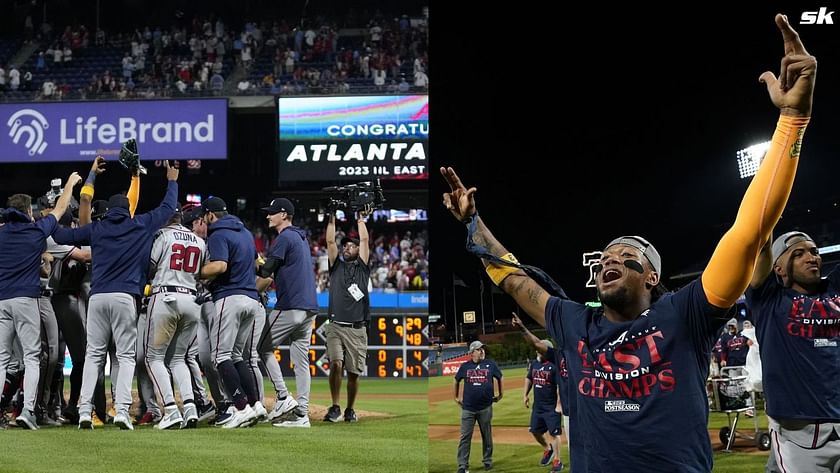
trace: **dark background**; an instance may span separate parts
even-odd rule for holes
[[[582,264],[582,253],[600,249],[619,235],[642,235],[652,242],[662,255],[665,284],[673,288],[691,281],[670,279],[680,273],[699,273],[733,220],[749,180],[740,180],[735,151],[770,139],[779,113],[758,78],[765,69],[778,74],[784,43],[773,19],[776,12],[785,13],[819,63],[812,122],[807,131],[793,194],[776,232],[840,218],[838,175],[840,80],[840,12],[833,14],[834,25],[798,25],[801,12],[835,4],[740,5],[723,7],[681,3],[659,8],[637,4],[619,6],[591,4],[551,10],[531,5],[490,8],[483,18],[433,6],[432,25],[436,73],[431,82],[433,167],[452,165],[468,187],[476,186],[478,211],[499,240],[523,262],[544,268],[577,302],[595,301],[594,290],[584,288],[589,272]],[[491,284],[477,260],[464,251],[465,230],[441,205],[446,182],[434,170],[431,179],[431,259],[434,270],[430,312],[444,315],[451,334],[455,313],[483,308],[490,332],[492,318],[508,319],[515,306],[507,295],[490,295]],[[453,273],[470,287],[453,286]],[[483,298],[479,280],[484,279]]]

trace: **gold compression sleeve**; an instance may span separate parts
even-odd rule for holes
[[[140,182],[140,176],[132,176],[131,181],[130,187],[127,194],[127,197],[129,201],[129,207],[130,215],[133,217],[139,202]]]
[[[781,115],[769,148],[759,169],[749,186],[743,198],[734,224],[721,239],[701,277],[707,301],[718,308],[730,308],[748,287],[760,251],[779,219],[785,206],[793,184],[800,152],[802,137],[810,118]]]

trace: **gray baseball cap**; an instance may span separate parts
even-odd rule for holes
[[[803,241],[814,241],[810,236],[803,232],[796,231],[792,231],[783,234],[774,240],[771,249],[773,264],[775,265],[779,258],[794,245]]]
[[[548,339],[543,339],[545,340],[540,340],[547,346],[551,349],[554,349],[555,347],[552,341]]]
[[[471,343],[469,347],[469,353],[471,354],[476,350],[485,346],[484,345],[481,341],[476,340]]]
[[[604,249],[605,250],[615,245],[622,244],[634,247],[640,250],[653,267],[656,272],[661,275],[661,256],[652,244],[651,244],[645,239],[639,236],[622,236],[611,241]]]

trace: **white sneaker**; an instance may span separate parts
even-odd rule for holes
[[[184,419],[180,428],[195,428],[199,422],[199,418],[196,406],[191,403],[187,403],[184,407]]]
[[[306,428],[310,428],[310,421],[308,415],[300,417],[296,416],[295,420],[289,420],[276,423],[272,424],[273,426],[278,427],[289,427]]]
[[[241,410],[235,409],[230,421],[223,425],[224,428],[250,427],[257,420],[257,415],[253,408],[249,405],[245,405],[247,406]]]
[[[257,416],[257,420],[267,422],[268,418],[268,413],[261,401],[257,401],[254,405],[253,408]]]
[[[159,430],[164,430],[179,426],[184,422],[183,418],[180,412],[176,407],[171,410],[171,412],[167,412],[162,418],[159,423],[155,425],[155,428]]]
[[[122,430],[134,430],[131,420],[126,412],[120,411],[114,418],[113,424],[118,426]]]
[[[299,405],[297,401],[290,395],[281,401],[277,400],[275,403],[272,410],[268,415],[268,421],[272,421],[290,412],[294,409]]]
[[[94,428],[91,414],[80,414],[79,419],[79,430],[93,430]]]

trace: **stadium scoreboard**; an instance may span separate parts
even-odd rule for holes
[[[394,313],[381,314],[372,314],[368,327],[368,346],[364,376],[380,378],[415,378],[428,376],[429,350],[428,314]],[[329,362],[326,351],[326,335],[325,330],[329,322],[325,314],[319,314],[314,320],[309,359],[310,374],[315,377],[326,377],[329,373]],[[294,376],[294,366],[289,355],[289,347],[285,345],[275,349],[275,355],[285,376]]]

